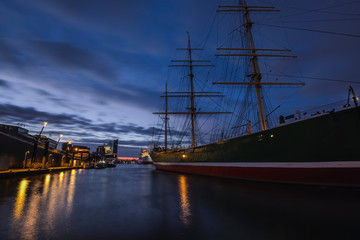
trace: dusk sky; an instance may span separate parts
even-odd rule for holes
[[[1,123],[16,125],[21,123],[33,134],[38,134],[44,121],[49,121],[43,133],[56,140],[61,132],[64,136],[62,141],[70,140],[79,145],[87,145],[93,149],[113,139],[119,139],[119,156],[138,157],[141,147],[146,147],[152,141],[153,127],[159,117],[151,113],[160,110],[162,94],[170,60],[177,57],[176,48],[186,47],[187,31],[191,34],[194,46],[204,46],[204,42],[208,42],[205,48],[207,58],[214,57],[216,47],[215,40],[211,40],[217,24],[216,15],[217,6],[221,4],[231,5],[235,1],[197,0],[53,0],[0,0],[0,111]],[[262,1],[248,1],[248,5],[274,6],[282,12],[265,15],[267,20],[254,25],[254,30],[258,27],[277,41],[275,34],[284,39],[284,47],[292,49],[292,54],[299,56],[286,74],[309,77],[302,79],[307,85],[295,91],[297,95],[291,104],[300,108],[345,99],[350,81],[358,95],[360,91],[360,74],[359,56],[360,52],[360,1],[311,0],[297,1],[280,0],[276,1],[264,0]],[[341,81],[326,81],[319,78],[337,80]]]

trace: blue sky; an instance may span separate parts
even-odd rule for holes
[[[43,121],[49,121],[43,133],[57,139],[60,133],[64,134],[63,141],[70,139],[77,144],[93,147],[103,144],[112,139],[119,138],[119,156],[137,156],[141,147],[147,146],[152,137],[154,123],[158,120],[152,113],[159,110],[163,90],[168,71],[168,63],[177,56],[176,48],[186,46],[186,31],[190,32],[195,46],[202,45],[208,39],[206,47],[209,57],[215,54],[215,40],[210,39],[217,34],[209,34],[214,22],[217,6],[233,1],[199,0],[135,0],[131,1],[111,0],[31,0],[0,0],[0,114],[2,123],[13,124],[23,123],[34,135],[40,131]],[[356,35],[360,35],[360,1],[331,1],[310,0],[291,2],[283,0],[275,1],[249,1],[249,5],[274,5],[282,12],[267,16],[267,21],[259,22],[258,27],[272,37],[277,34],[284,39],[281,43],[292,50],[298,57],[293,67],[287,69],[287,73],[312,77],[336,79],[360,82],[360,71],[358,60],[360,49],[360,37],[348,36],[279,28],[274,26],[311,29]],[[296,91],[299,96],[292,99],[298,106],[308,106],[339,100],[346,97],[349,83],[334,82],[304,79],[307,85]],[[355,90],[360,93],[359,84],[353,83]],[[281,41],[274,37],[274,42]]]

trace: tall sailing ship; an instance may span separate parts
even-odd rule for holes
[[[165,102],[165,111],[153,113],[161,115],[165,125],[164,147],[155,146],[150,153],[152,159],[157,169],[162,170],[211,176],[249,180],[277,182],[330,185],[360,186],[360,151],[359,144],[360,124],[360,111],[357,98],[352,87],[350,85],[347,102],[338,109],[334,108],[326,111],[318,111],[313,114],[297,111],[295,115],[285,116],[280,116],[278,124],[271,124],[270,116],[274,109],[268,109],[263,94],[263,88],[273,86],[286,86],[305,85],[300,82],[294,82],[264,81],[258,59],[263,57],[294,58],[286,54],[290,50],[282,49],[262,49],[256,48],[252,30],[251,12],[257,12],[278,11],[272,7],[250,6],[243,0],[237,5],[229,6],[219,6],[218,12],[241,14],[245,30],[241,31],[246,44],[242,43],[241,47],[223,47],[216,49],[220,52],[216,56],[222,58],[230,58],[232,62],[243,57],[250,62],[243,62],[243,68],[248,65],[249,71],[245,73],[245,77],[248,81],[240,82],[236,77],[235,80],[213,82],[213,85],[231,86],[231,91],[245,90],[241,93],[246,99],[253,91],[256,104],[255,114],[251,115],[245,109],[233,107],[232,109],[239,112],[225,111],[202,111],[197,105],[197,98],[227,98],[218,92],[208,91],[199,91],[196,87],[194,81],[194,69],[202,67],[212,68],[214,66],[207,60],[194,59],[194,53],[200,48],[192,48],[189,34],[187,47],[180,50],[187,51],[187,58],[183,60],[174,60],[172,67],[185,67],[187,71],[188,90],[177,92],[168,91],[168,84],[164,96]],[[197,145],[197,119],[207,115],[216,116],[222,119],[226,116],[237,116],[225,123],[229,131],[221,134],[219,141],[212,140],[209,144]],[[183,130],[189,126],[191,134],[191,141],[188,148],[168,147],[169,117],[174,115],[182,117],[189,120],[189,125],[184,125]],[[189,104],[183,111],[169,111],[168,101],[173,98],[187,99]],[[243,100],[244,105],[254,109],[253,105],[247,100]],[[258,126],[259,131],[252,130]],[[233,69],[232,74],[238,69]]]

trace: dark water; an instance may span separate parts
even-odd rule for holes
[[[157,171],[151,166],[124,164],[115,168],[75,170],[52,174],[13,179],[0,179],[0,239],[360,239],[360,189],[332,188],[246,182]]]

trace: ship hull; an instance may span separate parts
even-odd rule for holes
[[[156,169],[161,170],[202,175],[209,176],[256,181],[271,182],[294,183],[300,184],[333,185],[360,186],[360,162],[329,162],[315,163],[311,162],[301,163],[295,163],[288,162],[280,164],[277,162],[275,163],[259,163],[255,164],[247,163],[234,164],[214,163],[156,163]]]
[[[359,146],[360,126],[360,113],[358,108],[353,108],[324,114],[305,120],[301,120],[264,131],[199,147],[179,151],[157,152],[152,152],[151,156],[157,169],[171,171],[221,177],[261,181],[334,185],[353,185],[360,186],[360,150]]]
[[[138,160],[138,164],[147,165],[152,165],[155,163],[148,161],[144,161]]]

